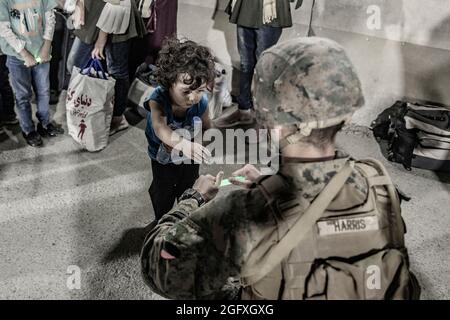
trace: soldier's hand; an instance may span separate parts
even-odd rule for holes
[[[216,177],[215,177],[211,175],[201,175],[195,182],[193,186],[193,189],[197,191],[202,195],[203,199],[207,202],[213,199],[216,195],[218,191],[218,187],[216,185]]]
[[[261,177],[261,173],[255,166],[248,164],[242,168],[232,173],[232,176],[244,176],[245,180],[244,181],[240,181],[232,177],[228,180],[235,185],[243,187],[248,188],[257,180],[260,175]]]

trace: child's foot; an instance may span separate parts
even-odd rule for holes
[[[22,134],[26,141],[28,145],[32,146],[33,147],[38,147],[42,146],[43,142],[41,136],[35,131],[33,131],[28,134],[25,134],[23,131]]]
[[[124,116],[120,116],[122,117],[113,117],[112,121],[111,122],[110,132],[109,134],[110,136],[113,135],[118,132],[127,129],[129,126],[129,124]]]
[[[51,123],[49,123],[45,128],[40,122],[37,127],[37,130],[40,135],[44,137],[48,136],[50,137],[54,137],[60,134],[63,134],[64,132],[65,131],[61,128],[56,126]]]

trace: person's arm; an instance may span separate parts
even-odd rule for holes
[[[204,147],[200,144],[191,142],[185,139],[170,128],[167,124],[167,120],[164,114],[163,108],[160,104],[153,100],[149,100],[149,104],[151,111],[152,123],[155,133],[162,142],[170,147],[183,152],[183,154],[187,156],[192,159],[198,163],[201,163],[203,159],[207,159],[212,156],[209,151]]]
[[[53,9],[51,9],[45,12],[45,18],[44,33],[43,37],[44,41],[40,49],[39,53],[40,63],[45,63],[50,61],[51,59],[51,46],[53,38],[56,23],[56,19],[55,14]]]
[[[95,43],[94,48],[91,54],[92,58],[101,59],[105,59],[104,50],[109,34],[119,34],[124,33],[129,24],[130,16],[130,9],[128,5],[131,3],[127,3],[124,6],[120,5],[120,1],[116,1],[108,0],[101,13],[98,20],[96,25],[99,30],[99,34],[97,38]],[[114,22],[121,21],[127,21],[119,26],[110,24],[113,20]],[[122,15],[121,19],[117,18]]]
[[[1,21],[0,24],[0,34],[3,39],[18,53],[19,53],[25,48],[26,42],[18,38],[17,36],[11,28],[11,26],[10,22],[6,21]]]
[[[101,30],[100,29],[99,34],[95,43],[94,48],[91,54],[92,58],[101,59],[105,59],[104,53],[104,49],[108,38],[108,34],[105,32]]]
[[[201,259],[201,249],[204,248],[201,228],[187,218],[199,208],[198,201],[192,197],[179,202],[171,211],[163,216],[149,234],[143,248],[141,255],[142,271],[144,278],[153,291],[165,297],[172,298],[196,298],[190,295],[196,291],[194,288],[198,286],[198,280],[195,276],[198,263],[202,263],[196,259]],[[213,198],[218,190],[215,184],[215,178],[211,176],[200,176],[192,188],[200,193],[206,203]]]
[[[43,38],[51,42],[53,40],[54,30],[55,32],[56,18],[55,13],[53,9],[52,9],[45,12],[45,20],[44,33]]]
[[[26,48],[25,49],[26,42],[18,38],[11,28],[10,22],[4,21],[0,21],[0,34],[11,47],[21,56],[24,61],[25,66],[32,67],[37,64],[36,60]]]

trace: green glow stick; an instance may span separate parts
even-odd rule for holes
[[[233,184],[228,180],[230,179],[225,179],[221,181],[220,187],[224,187],[225,186]],[[243,182],[247,179],[243,176],[235,176],[237,177],[232,177],[235,179],[241,182]]]

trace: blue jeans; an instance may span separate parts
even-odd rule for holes
[[[24,65],[24,62],[13,56],[7,56],[7,66],[10,72],[11,84],[14,92],[19,118],[20,125],[22,130],[26,135],[36,130],[32,117],[32,109],[30,101],[31,101],[33,90],[35,94],[37,103],[37,111],[36,115],[41,124],[45,127],[49,124],[50,119],[49,108],[50,89],[49,76],[50,63],[39,64],[33,67],[29,68]]]
[[[115,87],[115,102],[113,116],[122,116],[127,106],[128,92],[130,85],[128,67],[129,41],[116,43],[108,42],[105,47],[105,51],[108,73],[116,80]],[[78,38],[76,38],[72,48],[73,52],[71,52],[68,63],[72,63],[79,68],[83,68],[91,56],[91,53],[94,47],[94,44],[87,44],[83,42]]]
[[[237,35],[238,49],[240,57],[240,92],[238,99],[239,109],[246,110],[252,108],[253,104],[252,102],[251,87],[255,66],[262,52],[276,44],[281,36],[282,28],[265,26],[256,29],[239,26],[237,28]]]

